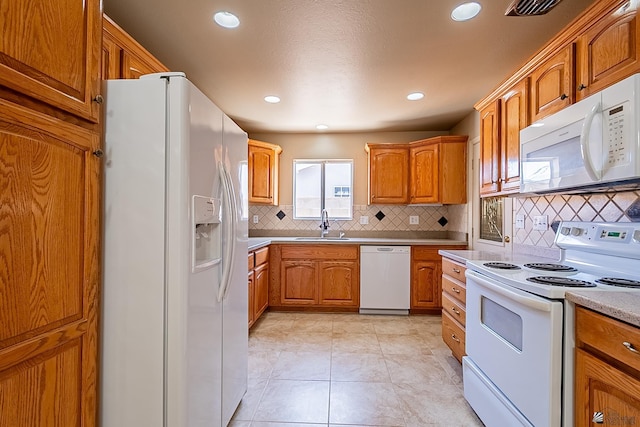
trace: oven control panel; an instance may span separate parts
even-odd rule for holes
[[[561,223],[557,231],[555,242],[557,246],[563,249],[577,249],[586,251],[614,255],[637,257],[632,254],[640,254],[640,224],[628,223],[600,223],[578,222],[565,221]]]

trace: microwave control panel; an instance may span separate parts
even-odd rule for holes
[[[629,153],[627,129],[626,117],[627,113],[630,109],[628,103],[625,103],[605,111],[607,122],[606,130],[608,133],[608,143],[609,141],[607,160],[607,167],[613,167],[617,165],[627,163]]]

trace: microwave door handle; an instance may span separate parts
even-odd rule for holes
[[[593,106],[585,118],[580,138],[581,152],[582,159],[584,163],[586,172],[593,181],[599,181],[600,179],[599,172],[596,171],[591,160],[591,154],[589,150],[590,131],[594,118],[600,111],[601,104],[599,102]]]

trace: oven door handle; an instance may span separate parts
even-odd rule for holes
[[[514,291],[491,282],[472,270],[466,270],[466,277],[471,279],[476,283],[481,286],[505,297],[527,307],[540,311],[548,312],[552,310],[552,306],[551,302],[545,300],[539,299],[533,295],[529,296],[522,295]]]

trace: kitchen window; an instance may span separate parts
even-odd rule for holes
[[[330,219],[343,219],[348,220],[352,219],[353,203],[353,160],[328,160],[294,160],[294,198],[294,219],[320,220],[322,210],[326,209]]]

